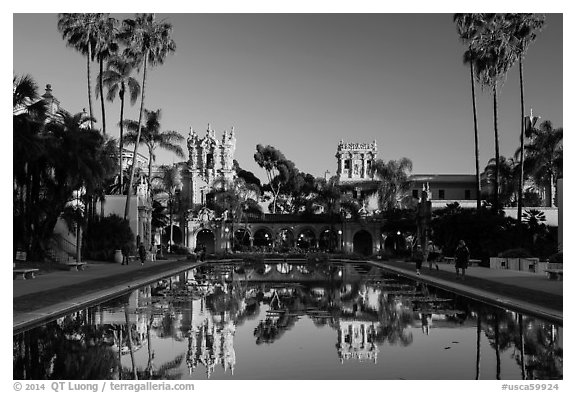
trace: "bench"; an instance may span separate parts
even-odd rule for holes
[[[25,280],[30,279],[34,279],[35,277],[34,273],[39,271],[39,269],[25,268],[27,269],[13,269],[13,278],[14,280],[19,279]]]
[[[551,280],[562,280],[563,278],[563,270],[561,269],[547,269],[543,271],[545,271],[547,275],[547,278]]]
[[[481,260],[477,259],[469,259],[469,265],[479,266],[481,262]],[[449,264],[455,263],[455,258],[453,257],[444,257],[442,260]]]
[[[73,271],[84,270],[87,264],[83,262],[68,262],[63,264],[63,265],[67,266],[70,271]]]

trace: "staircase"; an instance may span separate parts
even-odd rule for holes
[[[49,243],[48,249],[46,251],[46,256],[54,262],[63,264],[76,261],[76,244],[71,242],[59,234],[54,234],[52,238]]]

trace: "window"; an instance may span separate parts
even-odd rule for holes
[[[353,190],[353,198],[356,199],[358,198],[358,194],[357,190]]]
[[[352,160],[348,159],[344,161],[344,169],[350,169],[351,165],[351,161]]]
[[[418,199],[419,197],[418,189],[414,189],[413,191],[412,189],[412,194],[413,198],[414,198]]]
[[[439,199],[445,199],[445,190],[441,190],[443,189],[439,190]]]
[[[206,167],[209,169],[213,169],[214,167],[214,163],[213,154],[209,153],[206,157]]]
[[[471,199],[471,192],[468,188],[466,191],[465,189],[465,199],[467,200]]]

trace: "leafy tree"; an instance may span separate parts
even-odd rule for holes
[[[113,256],[115,250],[120,250],[124,244],[133,244],[134,240],[134,235],[129,225],[128,221],[116,215],[111,215],[99,219],[93,222],[88,227],[84,235],[83,244],[84,250],[83,254],[89,257],[99,260],[110,260]]]
[[[297,171],[293,162],[287,159],[281,151],[269,145],[265,147],[259,143],[256,147],[256,152],[254,158],[257,164],[266,171],[268,182],[265,186],[263,191],[271,191],[273,200],[271,209],[273,213],[277,213],[277,205],[278,197],[282,192],[286,190],[289,185],[294,182]]]
[[[138,81],[131,76],[134,68],[132,63],[120,56],[115,56],[108,61],[106,71],[100,73],[98,82],[107,87],[108,92],[106,97],[109,101],[113,102],[116,96],[119,96],[121,105],[120,110],[120,120],[119,124],[120,128],[119,153],[119,189],[123,191],[123,183],[124,177],[122,165],[122,159],[124,139],[124,111],[125,93],[128,92],[131,106],[135,104],[140,93],[140,85]]]
[[[137,122],[133,120],[125,120],[124,125],[128,131],[125,136],[125,142],[128,144],[135,144],[138,137],[138,130],[140,130],[140,143],[147,146],[149,154],[149,159],[148,178],[151,179],[152,175],[152,166],[156,157],[154,151],[159,147],[174,153],[179,157],[184,158],[184,153],[182,147],[177,144],[185,140],[181,134],[176,131],[161,131],[160,118],[161,120],[161,110],[151,111],[144,109],[146,120],[145,126],[142,126]]]
[[[135,19],[123,20],[123,29],[120,36],[127,45],[124,55],[129,59],[133,60],[137,64],[139,69],[143,68],[142,91],[142,96],[138,124],[138,128],[133,155],[135,161],[136,159],[140,142],[142,119],[144,111],[146,81],[148,64],[151,66],[161,65],[168,54],[175,52],[176,46],[174,41],[171,37],[172,27],[169,23],[156,21],[154,14],[137,14]],[[124,217],[129,217],[130,201],[130,193],[127,194]],[[134,173],[136,165],[132,165],[128,190],[132,188],[134,177]]]

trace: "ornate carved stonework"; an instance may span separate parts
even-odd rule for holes
[[[191,207],[199,204],[205,204],[207,196],[216,181],[232,181],[234,177],[233,161],[236,144],[236,139],[234,129],[223,132],[222,138],[218,139],[214,131],[208,123],[206,133],[203,137],[199,135],[191,128],[187,141],[187,145],[189,156],[183,181],[184,185],[183,192],[185,196],[187,204]]]
[[[373,180],[372,166],[377,155],[377,146],[376,141],[369,143],[345,143],[342,139],[338,145],[336,154],[337,162],[337,174],[339,182],[356,182],[364,180]]]

